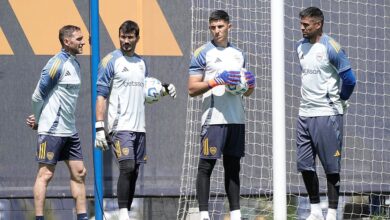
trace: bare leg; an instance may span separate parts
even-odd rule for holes
[[[55,169],[55,165],[44,164],[40,163],[39,166],[37,175],[33,190],[34,195],[35,215],[38,216],[43,216],[44,212],[44,208],[45,198],[47,187],[52,178],[54,174]]]
[[[78,214],[82,213],[86,213],[87,210],[86,205],[86,194],[85,185],[86,169],[82,160],[69,160],[69,161],[65,161],[69,169],[71,177],[70,180],[70,186],[72,195],[75,200],[76,206],[76,213]]]

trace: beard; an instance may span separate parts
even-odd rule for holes
[[[122,44],[121,47],[122,50],[126,52],[131,52],[133,50],[133,46],[130,44]]]

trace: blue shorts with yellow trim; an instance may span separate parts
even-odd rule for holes
[[[112,148],[115,155],[118,161],[127,160],[132,159],[130,160],[135,160],[137,164],[146,163],[147,159],[146,150],[146,137],[144,132],[119,131],[111,133]]]
[[[340,173],[341,167],[340,165],[342,148],[343,128],[343,115],[334,115],[332,116],[304,117],[300,116],[297,121],[297,168],[299,172],[304,171],[316,171],[316,166],[315,161],[316,155],[318,155],[326,174]]]
[[[201,137],[201,141],[200,158],[205,159],[216,159],[221,158],[221,154],[237,157],[243,157],[245,154],[245,124],[222,124],[220,125],[206,125],[202,127]]]
[[[39,134],[38,139],[36,156],[36,160],[40,163],[56,165],[57,161],[70,160],[83,160],[82,151],[79,137],[78,133],[68,137],[63,137],[48,135]]]

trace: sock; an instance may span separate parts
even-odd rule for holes
[[[124,219],[125,220],[129,219],[128,210],[127,208],[120,208],[119,213],[119,218],[120,220]]]
[[[241,213],[239,209],[237,210],[231,211],[230,214],[230,219],[233,220],[240,220],[241,218]]]
[[[311,214],[317,215],[318,216],[322,216],[322,210],[320,204],[321,203],[317,203],[313,204],[310,204],[311,208]]]
[[[200,214],[200,219],[202,220],[206,220],[204,219],[209,220],[210,219],[209,214],[209,212],[207,211],[201,211]]]
[[[36,216],[36,220],[44,220],[44,216]]]
[[[337,213],[337,209],[335,209],[329,208],[327,214],[326,219],[329,220],[336,220]]]
[[[86,213],[81,213],[77,214],[77,220],[88,220],[88,217]]]

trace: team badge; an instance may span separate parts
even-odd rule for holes
[[[124,148],[123,147],[122,152],[126,157],[129,153],[129,149],[127,148]]]
[[[52,152],[47,152],[47,158],[50,160],[52,160],[54,156],[54,153]]]
[[[217,152],[217,148],[215,147],[211,147],[209,148],[210,152],[211,155],[215,155]]]

